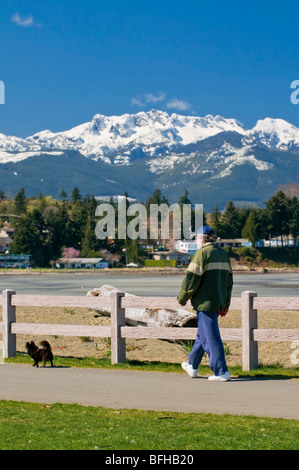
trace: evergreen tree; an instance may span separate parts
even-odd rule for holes
[[[13,213],[17,215],[21,215],[26,213],[27,205],[27,200],[25,194],[25,189],[23,188],[21,188],[16,195],[14,199],[13,212]]]
[[[127,254],[127,257],[126,257],[128,264],[131,263],[137,263],[138,261],[138,255],[139,253],[138,244],[137,240],[131,240],[127,239],[125,245],[126,250]]]
[[[239,235],[237,236],[241,236],[242,232],[243,229],[246,223],[247,219],[249,215],[252,210],[257,211],[257,208],[253,207],[242,207],[238,209],[237,208],[238,218],[238,229]]]
[[[282,241],[283,243],[283,235],[287,235],[289,232],[289,202],[288,198],[283,191],[280,190],[268,200],[266,205],[265,212],[267,219],[267,229],[269,234],[269,238],[281,236]]]
[[[155,239],[153,240],[150,239],[150,230],[151,222],[150,218],[151,214],[151,205],[156,205],[161,206],[161,204],[168,204],[169,202],[162,194],[161,190],[160,189],[156,189],[152,195],[147,200],[145,204],[146,210],[147,210],[148,222],[148,240],[147,238],[148,243],[153,243],[159,237],[159,233],[155,234]],[[159,228],[161,225],[161,213],[158,213],[158,222]]]
[[[43,214],[46,207],[47,206],[46,197],[40,192],[38,197],[39,205],[39,209],[42,214]]]
[[[289,215],[290,213],[289,221],[289,230],[294,239],[295,247],[299,234],[299,201],[297,197],[292,197],[289,201]]]
[[[184,195],[179,198],[178,203],[182,206],[184,204],[185,204],[191,205],[191,202],[189,198],[189,193],[187,189],[185,189]]]
[[[233,202],[229,201],[227,206],[224,212],[222,217],[223,235],[226,238],[232,238],[230,239],[237,238],[239,235],[239,227],[238,212]]]
[[[47,227],[44,219],[39,210],[34,210],[30,213],[26,213],[18,220],[15,233],[12,241],[9,246],[10,253],[17,254],[30,254],[33,264],[37,266],[47,266],[52,256],[51,248],[47,242]]]
[[[63,200],[61,201],[65,201],[67,198],[68,197],[66,191],[63,189],[62,189],[59,197],[61,197],[59,198]]]
[[[83,202],[81,199],[77,199],[75,203],[73,203],[71,209],[68,220],[66,228],[67,240],[67,246],[71,246],[81,251],[81,243],[83,236],[85,228],[86,220],[86,214]]]
[[[81,246],[81,250],[80,253],[82,257],[89,257],[94,256],[98,247],[97,238],[96,239],[95,229],[95,225],[92,221],[90,216],[89,216],[86,223],[83,237]]]
[[[61,247],[68,245],[68,235],[67,230],[68,220],[68,214],[66,209],[65,204],[59,206],[58,210],[54,211],[52,208],[45,216],[49,234],[49,243],[51,247],[53,254],[53,258],[56,259],[60,257],[61,253]]]
[[[189,193],[187,189],[185,189],[184,195],[179,198],[178,203],[180,205],[181,209],[181,234],[180,238],[182,239],[190,237],[192,233],[194,233],[196,228],[195,225],[195,210],[189,198]],[[191,212],[191,221],[190,219],[191,226],[189,227],[184,227],[184,211],[183,206],[185,205],[186,206],[190,206]],[[184,234],[184,228],[190,232],[190,235]],[[189,214],[188,212],[188,216],[189,218]],[[204,213],[203,216],[204,218]],[[204,226],[204,221],[203,224]]]
[[[71,196],[71,200],[74,204],[75,203],[79,200],[82,200],[82,197],[78,188],[76,186],[72,191]]]
[[[86,215],[91,217],[92,218],[96,217],[95,216],[95,214],[96,208],[98,204],[94,196],[86,196],[84,200],[84,204],[86,213]]]
[[[257,233],[257,238],[260,239],[267,239],[268,237],[268,232],[267,228],[268,220],[267,215],[265,209],[256,209],[256,213]]]
[[[146,200],[145,207],[146,205],[148,216],[150,212],[150,205],[155,204],[159,205],[165,203],[165,204],[169,204],[169,203],[168,199],[164,196],[163,196],[161,191],[160,189],[156,189],[151,196]]]
[[[210,224],[214,231],[218,237],[222,238],[224,234],[223,227],[221,221],[221,213],[218,208],[218,206],[216,206],[210,217]]]
[[[257,219],[256,212],[255,210],[251,210],[248,216],[244,227],[242,231],[242,236],[243,238],[247,238],[252,244],[254,247],[258,237],[258,223]]]

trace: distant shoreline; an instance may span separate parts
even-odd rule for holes
[[[17,275],[22,276],[27,276],[50,275],[57,274],[57,276],[67,274],[78,274],[93,275],[98,274],[99,276],[104,275],[146,275],[185,275],[186,268],[171,269],[167,268],[156,268],[146,269],[142,268],[138,269],[126,268],[102,269],[77,269],[73,270],[69,269],[62,270],[54,269],[41,269],[36,268],[28,270],[23,269],[7,270],[0,271],[0,277]],[[238,274],[255,274],[284,273],[299,273],[299,268],[257,268],[259,267],[253,268],[245,267],[241,269],[233,269],[233,273]]]

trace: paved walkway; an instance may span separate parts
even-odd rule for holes
[[[236,415],[250,415],[299,419],[299,379],[292,379],[276,380],[270,379],[236,378],[230,382],[222,383],[215,383],[207,380],[207,376],[194,379],[189,378],[187,374],[95,369],[66,368],[60,367],[34,368],[30,365],[2,364],[0,368],[0,399],[46,403],[74,403],[118,409],[122,408],[165,411],[198,412],[222,414],[226,413]]]

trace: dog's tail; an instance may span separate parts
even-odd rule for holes
[[[48,341],[44,340],[40,342],[40,345],[44,347],[45,348],[51,349],[51,347]]]

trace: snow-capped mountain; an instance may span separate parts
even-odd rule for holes
[[[299,129],[284,120],[267,118],[258,121],[252,129],[246,129],[238,120],[209,115],[203,117],[185,116],[152,110],[147,112],[114,116],[95,115],[91,121],[62,132],[42,131],[26,138],[22,138],[0,134],[0,176],[5,170],[5,178],[1,178],[0,189],[26,187],[32,192],[41,191],[56,196],[62,188],[82,186],[84,192],[115,194],[127,191],[134,197],[144,197],[158,186],[169,196],[175,198],[187,188],[196,195],[199,190],[212,203],[216,199],[215,188],[224,188],[229,193],[222,197],[261,203],[265,186],[271,195],[279,184],[298,180],[299,138]],[[65,178],[58,181],[60,173]],[[69,178],[65,182],[66,171]],[[252,183],[247,182],[250,175]],[[257,191],[261,194],[258,198]]]
[[[90,122],[85,123],[63,132],[54,133],[49,130],[42,131],[24,139],[0,134],[0,162],[18,161],[41,152],[47,152],[73,150],[79,151],[83,156],[108,163],[121,164],[129,164],[131,152],[137,149],[142,149],[147,155],[152,156],[158,155],[179,146],[183,146],[200,141],[223,132],[236,132],[242,135],[245,144],[260,143],[270,148],[288,149],[299,145],[299,129],[283,120],[266,118],[257,122],[256,126],[249,130],[244,129],[241,123],[234,119],[226,119],[220,116],[207,115],[206,117],[184,116],[176,114],[171,114],[161,111],[152,110],[148,112],[140,112],[136,114],[125,114],[121,116],[107,116],[96,114]]]
[[[255,126],[250,130],[246,131],[244,137],[244,142],[251,143],[259,142],[264,145],[270,148],[276,148],[286,150],[299,146],[299,129],[293,125],[281,119],[276,119],[266,118],[263,120],[259,120]]]
[[[25,139],[10,137],[5,138],[0,135],[0,161],[9,161],[9,156],[2,153],[38,152],[64,150],[76,150],[86,157],[96,160],[101,160],[106,163],[125,164],[129,162],[131,152],[137,149],[144,149],[148,155],[154,155],[158,148],[164,147],[171,148],[178,145],[184,145],[196,142],[224,131],[244,132],[242,127],[235,119],[225,119],[219,116],[213,116],[209,115],[204,118],[181,116],[174,114],[170,115],[165,112],[152,110],[148,112],[141,112],[133,115],[127,114],[120,116],[106,116],[98,114],[93,117],[91,121],[62,132],[54,133],[49,130],[42,131]]]

